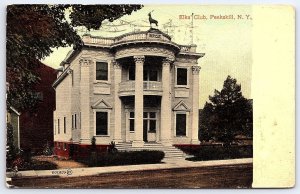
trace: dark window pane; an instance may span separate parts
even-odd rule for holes
[[[150,129],[148,130],[152,131],[156,131],[156,120],[150,120]]]
[[[64,117],[64,133],[66,133],[66,117]]]
[[[150,70],[149,73],[149,80],[152,81],[158,81],[157,76],[158,78],[158,72],[155,70]]]
[[[134,131],[134,119],[130,119],[130,131]]]
[[[186,134],[186,114],[177,114],[176,117],[176,136],[185,136]]]
[[[146,81],[147,81],[148,75],[148,74],[147,70],[144,70],[143,73],[143,80]]]
[[[129,80],[135,80],[135,67],[134,66],[130,66],[129,69]]]
[[[150,112],[150,118],[156,118],[156,113],[154,112]]]
[[[143,118],[148,118],[148,112],[143,112]]]
[[[177,85],[187,85],[187,69],[185,68],[177,68]]]
[[[96,62],[96,79],[99,80],[108,80],[108,64],[103,62]]]
[[[134,112],[130,112],[130,118],[134,118]]]
[[[97,112],[96,115],[96,135],[108,135],[108,113],[106,112]]]

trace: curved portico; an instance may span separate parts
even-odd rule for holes
[[[96,138],[97,145],[108,145],[112,140],[117,143],[124,142],[136,147],[143,147],[145,142],[158,142],[164,145],[198,144],[198,126],[199,72],[200,68],[197,64],[197,60],[205,55],[201,53],[196,53],[196,45],[179,45],[171,41],[171,37],[156,29],[151,28],[150,30],[125,34],[118,37],[108,38],[87,35],[83,36],[84,47],[69,54],[62,64],[65,69],[53,85],[57,88],[57,93],[62,94],[69,92],[78,103],[71,106],[68,110],[64,110],[64,104],[57,103],[57,112],[55,116],[56,124],[72,117],[73,129],[68,131],[68,122],[65,126],[67,133],[63,134],[58,134],[54,137],[56,142],[65,142],[69,139],[79,144],[89,144],[92,137]],[[80,130],[74,129],[74,125],[77,121]],[[58,130],[63,126],[56,125]],[[75,120],[80,117],[80,122]]]

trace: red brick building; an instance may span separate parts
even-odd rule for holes
[[[39,84],[35,85],[35,89],[39,96],[41,101],[37,106],[36,110],[31,112],[29,111],[21,113],[20,120],[20,148],[24,150],[29,149],[35,153],[41,153],[48,141],[50,146],[53,146],[53,112],[55,109],[55,91],[52,86],[52,84],[56,79],[56,70],[46,65],[41,64],[37,71],[41,79]]]

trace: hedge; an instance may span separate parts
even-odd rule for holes
[[[141,151],[130,151],[126,152],[108,153],[91,153],[91,157],[88,159],[78,159],[77,161],[85,164],[91,167],[94,166],[111,166],[128,165],[143,164],[147,164],[160,163],[161,161],[164,157],[164,152],[160,151],[152,151],[145,150]],[[92,158],[97,158],[97,160],[96,160]]]
[[[252,158],[253,156],[253,150],[252,146],[232,146],[228,147],[218,146],[199,146],[198,149],[189,150],[191,154],[195,156],[191,158],[188,158],[188,160],[195,161],[218,160],[227,159],[248,158]]]

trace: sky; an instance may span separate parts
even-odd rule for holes
[[[206,53],[204,57],[199,59],[197,64],[201,66],[199,85],[199,109],[203,107],[209,96],[214,94],[214,89],[221,90],[225,79],[229,75],[237,80],[241,86],[243,95],[247,98],[251,98],[251,93],[252,35],[252,23],[251,6],[236,6],[196,5],[145,5],[142,9],[132,13],[131,15],[125,16],[111,23],[107,22],[97,31],[90,31],[91,35],[98,35],[106,37],[112,37],[136,30],[149,30],[148,13],[153,10],[152,17],[158,21],[158,29],[171,35],[174,42],[185,45],[193,43],[197,45],[197,52],[202,53]],[[60,63],[65,57],[67,53],[71,48],[67,47],[53,50],[54,52],[48,57],[41,61],[54,68],[58,68]],[[211,15],[218,16],[228,16],[229,19],[217,19]],[[84,29],[80,28],[78,32],[80,34],[86,33]],[[180,19],[180,15],[186,15],[185,19]],[[191,17],[188,19],[194,13],[193,26]],[[165,27],[171,22],[171,27]],[[238,14],[243,17],[238,19]],[[204,15],[207,19],[201,19]],[[125,25],[125,21],[131,23]],[[230,19],[232,14],[234,19]]]

